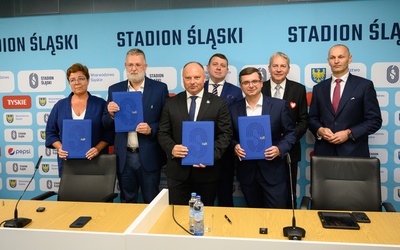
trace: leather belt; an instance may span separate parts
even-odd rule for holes
[[[138,153],[139,152],[139,148],[137,147],[138,148],[133,148],[127,147],[127,151],[133,153]]]

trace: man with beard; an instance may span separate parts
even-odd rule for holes
[[[136,48],[128,51],[126,57],[125,66],[128,79],[110,86],[108,92],[108,96],[107,107],[103,115],[103,123],[107,128],[115,130],[114,115],[120,109],[117,103],[113,101],[113,92],[139,91],[142,92],[143,114],[144,121],[137,126],[135,131],[115,133],[114,147],[114,151],[118,158],[118,169],[117,174],[120,190],[121,202],[137,203],[138,199],[138,192],[140,187],[144,202],[149,203],[154,199],[159,192],[159,188],[161,168],[166,162],[166,156],[157,141],[157,135],[161,113],[169,94],[166,83],[153,80],[145,76],[147,67],[145,55],[142,50]]]

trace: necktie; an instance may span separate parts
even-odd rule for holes
[[[283,88],[279,85],[276,85],[275,90],[276,88],[276,93],[275,91],[274,97],[277,98],[281,99],[281,94],[280,89]]]
[[[332,105],[335,113],[337,112],[337,110],[340,100],[340,84],[342,80],[341,79],[337,79],[335,80],[336,84],[336,85],[334,89],[332,101]]]
[[[212,93],[213,94],[218,96],[218,90],[219,84],[213,84],[213,88]]]
[[[189,111],[189,119],[190,121],[194,121],[195,114],[196,108],[196,102],[197,96],[190,96],[191,100],[191,103]]]

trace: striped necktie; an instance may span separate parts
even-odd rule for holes
[[[212,94],[219,96],[218,95],[218,87],[221,85],[217,84],[212,84],[213,86]]]

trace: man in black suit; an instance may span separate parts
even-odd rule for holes
[[[190,197],[192,191],[202,196],[202,200],[206,206],[212,206],[216,197],[217,183],[221,167],[220,164],[220,159],[230,144],[232,136],[232,127],[228,108],[225,100],[204,90],[205,76],[203,66],[197,62],[189,62],[183,67],[182,76],[185,90],[177,95],[168,99],[161,116],[159,124],[158,139],[161,146],[168,156],[166,171],[169,193],[169,200],[171,204],[186,205]],[[191,99],[195,96],[196,107],[193,120],[196,121],[214,121],[214,166],[205,166],[202,164],[190,166],[182,166],[181,161],[188,153],[188,148],[182,144],[182,121],[189,121],[189,109],[191,105]]]
[[[272,96],[276,98],[282,99],[287,101],[292,119],[295,125],[296,141],[289,153],[291,157],[291,169],[293,193],[294,204],[297,208],[297,197],[296,193],[297,179],[298,163],[301,159],[301,147],[300,140],[306,132],[308,127],[308,120],[306,92],[304,85],[286,78],[290,69],[290,60],[288,56],[281,52],[275,52],[270,58],[270,62],[268,68],[271,78],[263,84],[262,93],[268,96]],[[288,173],[288,188],[289,192],[288,201],[288,208],[292,207],[290,192],[290,177]]]
[[[226,56],[220,53],[216,53],[210,57],[207,67],[207,70],[209,74],[209,80],[205,82],[204,89],[209,92],[221,97],[226,100],[228,106],[233,103],[242,99],[243,99],[243,94],[241,89],[225,80],[229,70],[228,65],[228,60]],[[222,166],[220,177],[218,184],[217,197],[219,206],[232,207],[234,206],[233,199],[234,165],[235,164],[233,150],[227,150],[221,160],[221,168]]]

